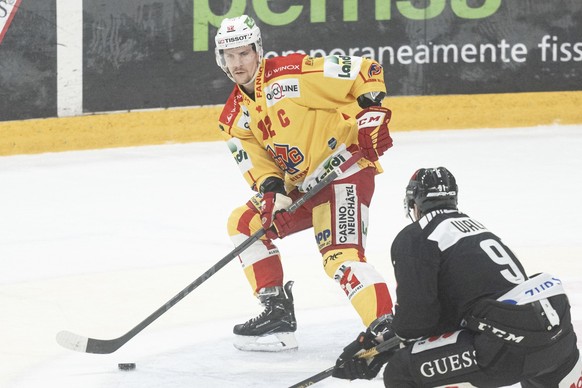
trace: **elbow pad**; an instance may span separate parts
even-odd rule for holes
[[[371,106],[381,106],[382,101],[387,94],[384,92],[369,92],[359,96],[357,99],[358,105],[359,103],[360,108],[365,109]]]

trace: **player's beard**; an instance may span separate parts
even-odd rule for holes
[[[251,71],[253,72],[246,72],[238,74],[234,74],[234,78],[237,84],[241,86],[246,90],[251,92],[254,88],[254,82],[256,78],[257,72],[258,74],[259,65],[257,64],[256,68]]]

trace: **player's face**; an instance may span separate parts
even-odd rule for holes
[[[258,66],[258,54],[253,49],[251,45],[224,50],[224,57],[228,68],[236,83],[240,85],[246,84],[252,81],[256,70]]]

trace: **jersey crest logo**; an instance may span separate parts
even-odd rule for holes
[[[267,150],[279,168],[289,174],[297,174],[300,170],[296,167],[303,162],[305,158],[302,152],[296,147],[291,147],[287,144],[274,144],[274,148],[267,146]]]

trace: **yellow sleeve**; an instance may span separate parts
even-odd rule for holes
[[[302,98],[300,104],[311,108],[328,109],[336,109],[356,101],[357,97],[368,92],[386,92],[383,69],[379,63],[367,58],[352,56],[333,56],[313,58],[306,56],[303,61],[301,82]]]
[[[271,176],[276,176],[282,179],[284,178],[283,172],[275,167],[271,157],[253,136],[236,136],[236,130],[229,133],[222,131],[222,135],[243,176],[249,185],[253,190],[258,191],[265,179]]]
[[[271,176],[284,177],[283,171],[277,168],[271,157],[250,131],[248,120],[248,112],[239,104],[240,98],[240,92],[236,86],[235,89],[227,101],[219,119],[219,126],[222,136],[226,143],[245,180],[253,190],[258,191],[260,186],[265,179]]]

